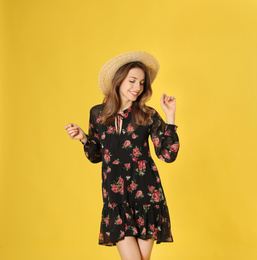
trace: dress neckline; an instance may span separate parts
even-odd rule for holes
[[[131,106],[123,110],[122,112],[116,114],[121,115],[123,116],[123,115],[132,111],[132,104]]]

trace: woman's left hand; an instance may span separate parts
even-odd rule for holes
[[[176,98],[173,96],[168,96],[164,93],[161,98],[161,106],[164,111],[167,117],[167,115],[175,115],[176,109]]]

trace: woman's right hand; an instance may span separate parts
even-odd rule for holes
[[[86,142],[87,138],[85,134],[82,129],[78,126],[72,123],[68,124],[64,127],[71,139],[75,139],[79,140]]]

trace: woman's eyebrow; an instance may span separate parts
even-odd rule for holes
[[[129,78],[132,78],[137,79],[137,78],[133,76],[129,76]],[[140,80],[143,81],[145,81],[145,79]]]

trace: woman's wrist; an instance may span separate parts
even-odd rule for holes
[[[87,138],[85,134],[84,133],[84,137],[81,139],[79,140],[83,143],[86,143],[87,142]]]
[[[171,113],[173,114],[166,114],[166,120],[167,124],[175,124],[175,113]]]

